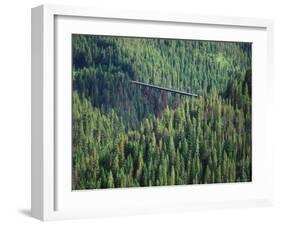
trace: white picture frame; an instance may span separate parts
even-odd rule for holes
[[[271,205],[273,201],[273,178],[269,176],[273,169],[273,154],[266,142],[266,131],[266,121],[268,105],[266,99],[270,94],[270,84],[272,75],[273,49],[273,21],[264,19],[212,16],[191,15],[145,12],[128,12],[77,7],[49,5],[44,5],[32,9],[32,163],[31,210],[32,216],[42,220],[49,220],[150,213],[170,211],[181,211],[198,209],[260,206]],[[160,37],[165,37],[230,41],[248,41],[253,43],[253,111],[253,181],[248,183],[173,186],[165,187],[94,190],[79,192],[71,192],[69,152],[58,151],[63,144],[66,149],[72,149],[69,145],[70,131],[69,117],[71,109],[70,102],[71,67],[69,35],[73,33],[83,33],[88,34],[93,32],[99,34],[121,35],[147,37],[155,36]],[[89,30],[89,27],[95,27],[95,31]],[[63,168],[61,160],[66,162]]]

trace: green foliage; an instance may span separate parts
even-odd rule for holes
[[[251,49],[249,43],[238,43],[130,38],[78,35],[73,35],[73,101],[72,142],[73,146],[72,165],[72,189],[84,189],[191,184],[237,182],[251,181],[251,70]],[[138,87],[130,83],[131,79],[201,94],[202,98],[181,97],[152,89]]]

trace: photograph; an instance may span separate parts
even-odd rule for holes
[[[252,182],[252,42],[239,42],[164,38],[160,37],[135,37],[83,34],[72,34],[71,40],[72,56],[72,151],[72,190],[143,187],[224,183]]]

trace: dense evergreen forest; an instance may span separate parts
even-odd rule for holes
[[[251,43],[180,40],[82,35],[72,35],[72,76],[73,80],[72,113],[72,190],[83,189],[110,188],[173,185],[239,182],[251,181],[252,175],[251,118]],[[130,83],[132,80],[197,94],[201,96],[200,98],[183,96]]]

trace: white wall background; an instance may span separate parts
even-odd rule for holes
[[[0,95],[0,174],[0,225],[37,225],[43,223],[30,217],[30,120],[30,87],[30,8],[45,3],[52,3],[48,0],[5,0],[1,2],[0,15]],[[262,208],[203,211],[169,214],[123,217],[102,219],[66,221],[47,223],[53,225],[155,225],[234,225],[281,225],[281,157],[280,153],[281,125],[281,81],[280,77],[281,71],[279,67],[281,60],[281,14],[278,0],[234,0],[230,1],[224,0],[172,0],[168,1],[162,0],[82,0],[78,1],[72,0],[57,0],[52,2],[60,4],[89,6],[103,8],[145,10],[199,14],[240,16],[270,18],[275,19],[275,58],[274,95],[268,98],[275,105],[271,110],[269,125],[270,131],[269,141],[275,152],[275,172],[273,172],[275,180],[275,197],[276,201],[274,207]]]

